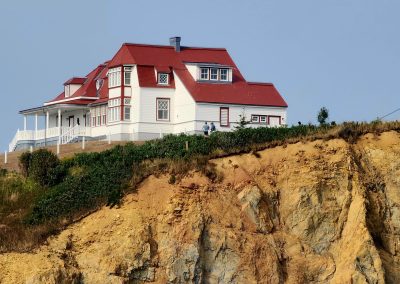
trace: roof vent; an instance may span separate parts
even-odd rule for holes
[[[176,52],[180,52],[181,48],[180,44],[181,38],[182,37],[172,37],[168,40],[170,41],[170,45],[173,46],[174,46]]]

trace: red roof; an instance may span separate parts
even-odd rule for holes
[[[267,106],[287,107],[286,103],[272,84],[258,83],[248,83],[244,78],[230,56],[226,49],[220,48],[208,48],[182,47],[180,52],[176,52],[173,46],[167,46],[136,44],[125,43],[109,63],[108,66],[110,68],[127,64],[138,64],[138,69],[139,83],[141,87],[163,87],[156,84],[156,78],[153,66],[157,70],[163,68],[170,67],[178,76],[193,97],[195,101],[200,102],[232,104],[258,105]],[[187,69],[185,64],[190,62],[194,63],[209,63],[218,64],[231,67],[233,71],[233,81],[229,84],[217,84],[196,82]]]
[[[137,65],[138,78],[140,87],[164,88],[175,88],[175,80],[174,75],[177,75],[196,102],[228,104],[258,105],[265,106],[287,107],[287,104],[273,85],[268,83],[254,83],[246,81],[233,61],[226,49],[220,48],[210,48],[182,47],[180,52],[176,52],[173,46],[166,46],[138,44],[124,43],[112,59],[100,65],[87,75],[85,81],[81,87],[74,93],[72,97],[98,97],[99,99],[95,101],[89,101],[93,104],[106,102],[108,98],[108,82],[107,75],[108,69],[113,67],[131,64]],[[232,83],[211,83],[197,82],[191,75],[186,67],[185,63],[199,63],[218,64],[224,66],[229,66],[233,72],[233,79]],[[169,72],[170,78],[170,84],[167,86],[157,84],[156,72]],[[101,78],[103,81],[102,87],[98,90],[96,88],[96,81]],[[64,99],[63,93],[52,101],[56,101]],[[71,78],[78,81],[85,78]]]
[[[64,83],[64,85],[75,84],[84,84],[84,83],[86,80],[86,78],[78,77],[74,77],[70,79]]]

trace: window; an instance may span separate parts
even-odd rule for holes
[[[128,122],[131,118],[131,107],[129,106],[125,106],[124,109],[124,120],[128,120]]]
[[[100,126],[101,124],[101,109],[100,107],[96,107],[97,122],[97,126]]]
[[[157,120],[163,120],[168,121],[169,119],[169,106],[170,100],[168,99],[157,99]]]
[[[229,108],[227,107],[221,107],[220,110],[220,126],[223,127],[229,127]]]
[[[102,125],[106,125],[107,124],[106,113],[106,106],[102,106],[101,108],[102,120]]]
[[[109,86],[110,88],[120,86],[121,84],[121,67],[117,68],[114,68],[109,70],[108,74],[109,82]]]
[[[228,81],[228,69],[220,69],[220,80],[223,81]]]
[[[108,105],[108,122],[115,122],[120,120],[121,99],[119,98],[115,99],[113,99],[109,100]]]
[[[260,116],[260,123],[267,123],[267,116]]]
[[[209,78],[209,68],[201,68],[200,77],[201,80],[208,80]]]
[[[131,75],[132,67],[124,67],[124,85],[126,86],[130,86],[131,84]]]
[[[261,118],[257,115],[252,115],[251,117],[251,121],[254,123],[258,123],[259,122],[259,118]]]
[[[212,80],[217,81],[218,79],[218,69],[216,68],[211,68],[210,71],[211,71],[210,74],[210,80]]]
[[[92,127],[95,127],[96,125],[96,110],[97,109],[93,108],[91,110],[91,115]]]
[[[169,81],[168,83],[168,74],[166,73],[158,73],[158,84],[163,85],[168,85]]]

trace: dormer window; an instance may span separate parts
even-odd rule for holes
[[[158,73],[158,84],[161,85],[168,85],[169,83],[169,77],[167,73]]]
[[[209,80],[209,68],[199,68],[201,69],[200,78],[202,80]]]
[[[215,81],[219,80],[218,79],[218,69],[216,68],[210,68],[210,80]]]
[[[200,71],[198,80],[203,81],[227,82],[231,81],[230,74],[231,73],[230,68],[219,68],[215,66],[211,66],[207,67],[199,67]]]
[[[220,71],[220,80],[223,81],[227,81],[229,80],[228,73],[228,69],[222,69],[218,70]]]

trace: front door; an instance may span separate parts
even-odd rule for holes
[[[75,121],[74,116],[69,116],[68,119],[68,123],[70,128],[74,127],[75,125]]]

